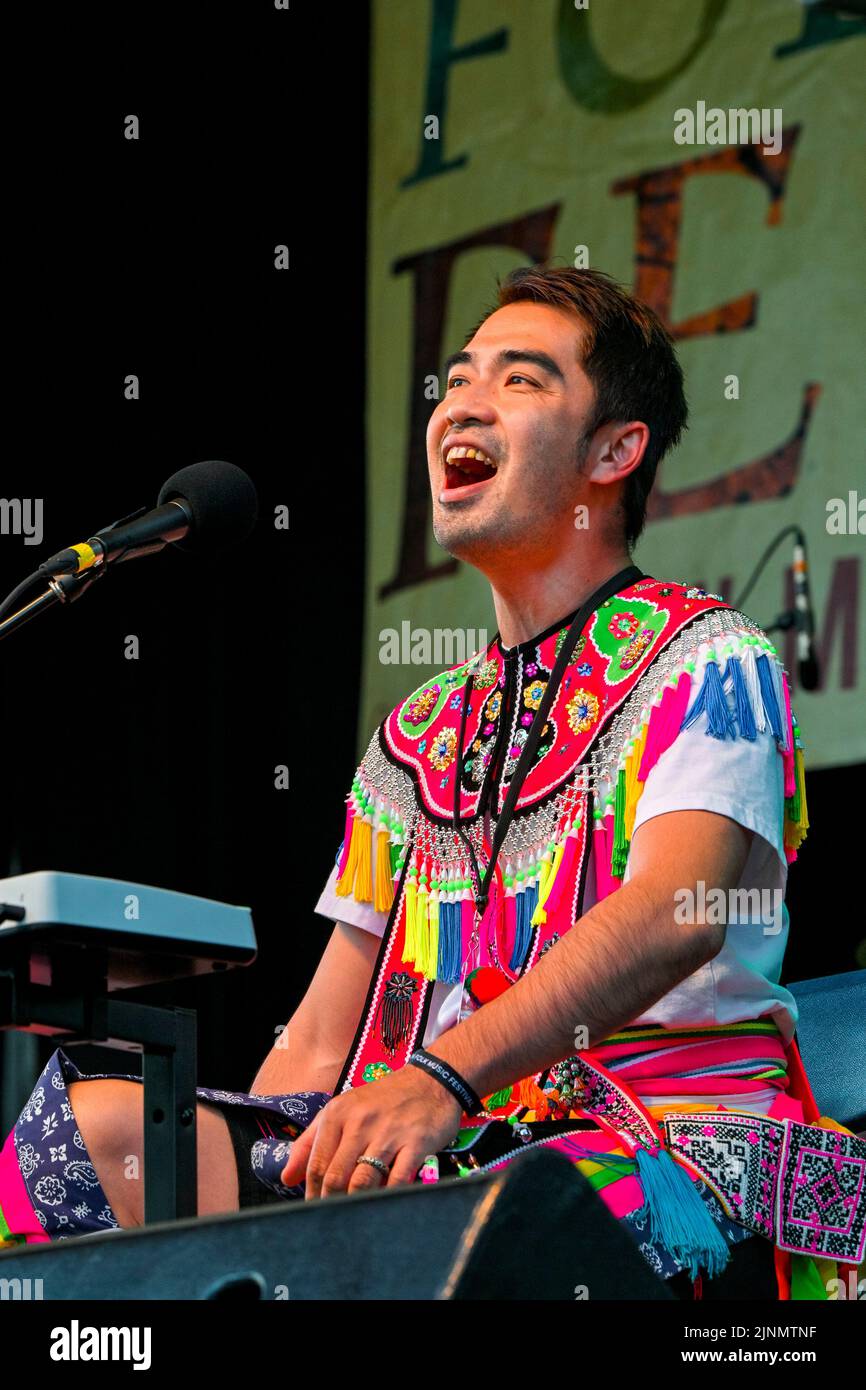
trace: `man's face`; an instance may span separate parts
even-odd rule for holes
[[[509,553],[554,551],[568,532],[574,537],[574,508],[587,489],[578,467],[578,441],[582,438],[594,401],[593,387],[577,361],[582,327],[577,316],[546,305],[522,301],[502,308],[488,317],[460,355],[467,360],[449,365],[444,396],[431,415],[427,431],[427,452],[433,502],[433,533],[443,549],[483,568],[487,558],[504,559]]]

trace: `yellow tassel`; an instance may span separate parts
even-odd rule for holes
[[[361,836],[360,831],[362,820],[356,815],[352,823],[349,851],[344,872],[338,879],[336,883],[335,891],[338,896],[349,896],[352,892],[353,885],[358,863]]]
[[[626,795],[624,828],[626,840],[630,842],[633,836],[636,808],[645,784],[637,780],[637,774],[641,764],[646,741],[648,725],[644,725],[638,737],[634,740],[632,752],[626,762],[625,773],[625,787]]]
[[[416,904],[415,927],[415,935],[414,939],[415,949],[414,967],[419,973],[424,974],[424,962],[426,951],[426,940],[428,933],[428,904],[429,894],[427,885],[419,883]]]
[[[549,852],[546,848],[539,860],[538,867],[539,874],[538,881],[538,901],[541,902],[546,896],[545,887],[551,875],[553,856],[548,857]]]
[[[414,965],[417,947],[416,940],[417,883],[415,877],[408,877],[405,896],[406,906],[404,950],[402,956],[402,962]]]
[[[835,1301],[839,1298],[838,1285],[833,1285],[833,1293],[828,1292],[832,1282],[839,1277],[837,1260],[812,1255],[811,1257],[816,1268],[821,1282],[828,1291],[827,1297],[828,1301]]]
[[[545,903],[550,895],[555,883],[557,875],[559,871],[566,846],[565,839],[556,845],[550,874],[545,886],[544,897]]]
[[[427,944],[429,933],[429,892],[425,889],[423,893],[419,890],[417,899],[416,914],[415,949],[414,965],[417,972],[422,975],[426,975],[426,964]]]
[[[798,849],[805,838],[809,828],[804,769],[804,761],[802,749],[795,748],[795,774],[799,795],[799,817],[795,822],[787,818],[785,822],[784,844],[786,848]]]
[[[358,862],[354,893],[355,900],[359,902],[372,902],[373,894],[372,871],[372,824],[364,819],[357,828],[360,838],[358,852]]]
[[[390,865],[390,835],[388,829],[382,829],[377,833],[376,844],[376,865],[374,907],[378,911],[389,912],[393,901],[394,889]]]
[[[565,848],[565,839],[556,846],[552,863],[544,885],[539,894],[539,899],[531,920],[531,925],[538,926],[546,923],[547,919],[545,904],[550,895],[560,868]]]
[[[439,921],[439,899],[437,891],[436,895],[431,894],[428,906],[429,918],[429,926],[425,967],[425,977],[429,980],[435,980],[438,955]]]

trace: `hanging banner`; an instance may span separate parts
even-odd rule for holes
[[[782,0],[670,0],[659,6],[629,0],[375,0],[373,21],[369,276],[366,636],[358,752],[387,711],[428,676],[473,654],[496,630],[489,589],[480,574],[441,551],[433,538],[424,431],[440,393],[442,364],[495,302],[496,280],[518,265],[550,262],[604,269],[656,309],[677,340],[690,408],[690,427],[680,448],[661,463],[635,562],[649,574],[694,582],[735,601],[766,546],[785,525],[798,524],[808,539],[821,687],[813,693],[798,689],[793,634],[774,633],[792,677],[809,767],[841,765],[866,758],[865,684],[866,489],[862,439],[864,337],[859,266],[865,213],[860,142],[866,23]],[[767,629],[792,603],[790,538],[776,552],[744,606]]]

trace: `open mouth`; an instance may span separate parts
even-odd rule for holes
[[[479,485],[492,479],[497,473],[497,464],[479,448],[455,445],[448,449],[445,459],[445,489],[449,491],[474,489]]]

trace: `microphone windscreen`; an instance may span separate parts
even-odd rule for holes
[[[179,470],[165,482],[159,493],[158,506],[178,498],[185,501],[193,516],[193,526],[182,542],[176,543],[179,549],[201,553],[217,552],[243,542],[251,532],[257,519],[258,503],[256,490],[250,478],[243,470],[228,462],[213,460],[187,466]]]

